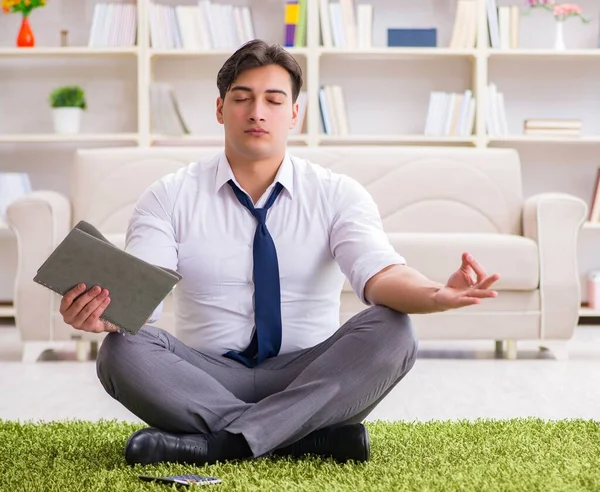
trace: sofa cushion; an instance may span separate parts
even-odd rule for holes
[[[489,274],[497,273],[501,276],[494,286],[495,290],[533,290],[539,288],[539,256],[537,243],[531,239],[516,235],[467,233],[463,234],[427,233],[391,233],[388,238],[399,253],[406,258],[408,265],[414,267],[432,280],[445,284],[449,276],[460,267],[462,252],[469,252]]]

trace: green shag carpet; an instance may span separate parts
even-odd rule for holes
[[[264,459],[199,467],[179,465],[142,466],[130,467],[125,463],[123,449],[130,434],[143,426],[136,424],[108,421],[94,423],[77,421],[46,423],[20,423],[0,420],[0,491],[119,491],[168,490],[172,487],[139,481],[138,474],[160,475],[201,474],[222,478],[223,484],[206,486],[206,490],[249,491],[443,491],[600,491],[600,422],[577,420],[545,422],[536,418],[501,421],[403,423],[367,422],[371,438],[371,461],[363,464],[341,464],[315,458],[294,461],[286,459]]]

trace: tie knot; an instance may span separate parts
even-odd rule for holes
[[[266,218],[268,209],[266,208],[253,208],[255,209],[251,210],[252,213],[257,220],[259,225],[260,224],[265,224],[266,222]]]

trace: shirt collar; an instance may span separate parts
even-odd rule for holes
[[[289,194],[293,198],[293,163],[287,151],[275,177],[275,182],[279,182]],[[222,152],[219,157],[215,182],[215,193],[217,193],[230,179],[237,183],[234,176],[227,158],[224,151]]]

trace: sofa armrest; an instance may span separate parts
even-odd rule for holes
[[[69,233],[71,222],[71,204],[65,196],[53,191],[35,191],[14,201],[7,209],[7,223],[16,235],[18,254],[18,264],[16,277],[14,298],[16,323],[23,341],[44,341],[53,339],[53,325],[51,317],[55,309],[58,298],[55,294],[32,281],[37,270],[63,238]]]
[[[578,322],[581,294],[578,268],[577,249],[579,231],[587,215],[587,204],[582,200],[574,196],[562,193],[543,193],[531,197],[525,201],[523,211],[523,235],[537,241],[539,252],[540,282],[540,293],[542,314],[540,339],[567,339],[571,337]]]

